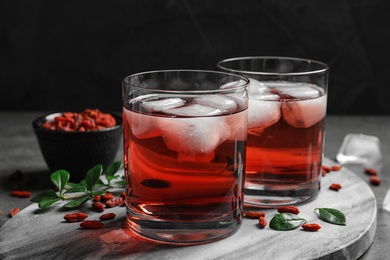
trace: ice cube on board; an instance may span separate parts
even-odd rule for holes
[[[274,124],[279,120],[281,116],[280,103],[272,101],[263,101],[249,99],[248,126],[249,129],[254,128],[265,128]]]
[[[160,131],[159,131],[155,117],[143,114],[133,112],[126,109],[124,109],[124,115],[127,119],[123,121],[127,121],[130,125],[129,126],[134,136],[141,139],[155,137],[160,135]]]
[[[388,189],[388,190],[383,201],[382,208],[387,211],[390,212],[390,189]]]
[[[185,101],[179,98],[168,98],[164,99],[156,100],[151,100],[142,102],[141,107],[147,111],[150,112],[160,112],[164,110],[178,107],[183,106],[185,103]]]
[[[198,104],[192,104],[185,106],[176,108],[168,109],[163,110],[162,112],[166,114],[181,116],[189,116],[193,117],[200,116],[208,116],[219,115],[223,113],[223,111],[217,108],[202,105]]]
[[[283,102],[282,107],[282,113],[284,120],[294,127],[299,128],[307,128],[317,123],[324,118],[326,114],[326,109],[327,97],[328,96],[324,95],[318,98],[298,101]]]
[[[235,101],[233,99],[220,95],[202,95],[204,96],[200,96],[193,99],[192,103],[198,104],[210,107],[213,107],[222,110],[222,111],[233,112],[237,109],[237,105]]]
[[[316,98],[320,96],[321,94],[317,87],[311,84],[305,83],[279,82],[273,82],[268,84],[271,86],[275,89],[277,93],[286,95],[299,99],[305,99]]]
[[[372,168],[379,170],[382,166],[382,160],[381,143],[379,138],[375,136],[370,135],[350,133],[346,135],[336,157],[338,162],[342,164],[361,164],[365,167]]]
[[[215,148],[230,136],[230,128],[223,117],[172,118],[168,118],[160,117],[158,120],[158,125],[163,138],[168,148],[182,154],[191,156],[192,155],[201,155],[208,154],[214,151]]]

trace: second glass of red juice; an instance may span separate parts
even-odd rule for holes
[[[248,145],[246,166],[245,199],[246,205],[257,207],[276,207],[282,205],[290,205],[310,201],[318,195],[320,187],[325,121],[327,100],[328,66],[321,62],[306,59],[285,57],[242,57],[227,59],[219,62],[217,66],[225,71],[247,77],[250,81],[250,94],[248,118]]]

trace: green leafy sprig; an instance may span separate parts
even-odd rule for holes
[[[37,203],[39,208],[46,208],[51,206],[58,202],[65,201],[70,201],[63,205],[63,207],[68,208],[77,208],[95,196],[99,195],[103,195],[111,188],[123,188],[125,185],[125,179],[117,180],[120,176],[117,171],[122,167],[122,161],[116,161],[109,165],[105,173],[106,182],[103,182],[101,178],[103,171],[103,167],[100,163],[87,171],[85,178],[78,183],[69,182],[70,174],[67,170],[59,170],[52,173],[50,177],[53,184],[57,187],[58,191],[50,190],[40,193],[30,200]]]

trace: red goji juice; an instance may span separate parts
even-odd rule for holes
[[[320,181],[323,150],[324,125],[326,110],[326,95],[322,89],[316,86],[305,83],[277,82],[263,82],[261,93],[257,93],[251,89],[251,99],[249,103],[249,114],[245,190],[245,200],[246,204],[268,207],[298,203],[315,198],[320,188]]]
[[[222,238],[236,231],[241,224],[242,212],[246,148],[247,110],[238,103],[226,111],[214,113],[213,109],[198,104],[192,99],[169,98],[154,100],[167,107],[164,111],[155,108],[152,101],[141,101],[123,109],[124,143],[124,161],[127,186],[126,190],[127,220],[128,226],[140,234],[155,240],[167,240],[178,243],[211,241],[218,237]]]

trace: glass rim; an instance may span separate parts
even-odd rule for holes
[[[221,60],[217,63],[217,67],[225,71],[229,71],[233,73],[240,73],[256,75],[280,75],[287,76],[292,75],[290,76],[299,75],[308,75],[313,74],[324,73],[328,71],[330,67],[326,63],[311,59],[293,57],[283,56],[244,56],[242,57],[237,57],[229,58]],[[221,65],[228,62],[237,61],[252,60],[280,60],[297,61],[316,64],[321,66],[324,68],[318,69],[299,72],[287,72],[283,73],[277,72],[265,72],[248,70],[244,70],[229,68]]]
[[[237,81],[243,80],[243,83],[237,86],[229,88],[209,90],[172,90],[158,89],[160,88],[154,89],[147,89],[152,92],[167,93],[182,93],[184,92],[190,94],[197,94],[218,93],[231,92],[231,91],[244,89],[246,86],[247,90],[250,82],[249,79],[243,76],[232,73],[219,71],[194,69],[169,69],[165,70],[155,70],[147,71],[136,73],[126,76],[122,80],[122,84],[133,87],[141,89],[146,89],[140,86],[130,84],[125,80],[137,76],[145,75],[158,74],[174,72],[183,73],[195,73],[216,74],[228,76],[237,78]],[[229,81],[225,84],[230,83]]]

